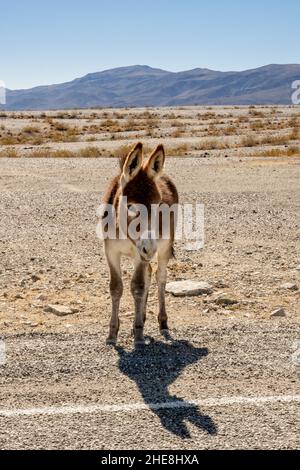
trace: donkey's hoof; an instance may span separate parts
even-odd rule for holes
[[[169,329],[163,328],[165,329],[160,329],[160,332],[163,337],[167,340],[171,339],[171,335]]]
[[[109,346],[115,346],[117,342],[117,338],[107,338],[106,341],[106,345]]]
[[[138,339],[134,341],[135,347],[138,348],[143,348],[146,344],[145,339]]]

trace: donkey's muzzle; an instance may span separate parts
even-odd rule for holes
[[[157,241],[154,235],[151,231],[149,231],[142,235],[140,239],[137,243],[137,248],[141,258],[143,261],[150,262],[153,257],[155,256],[157,249]]]

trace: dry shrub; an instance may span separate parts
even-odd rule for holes
[[[300,156],[300,147],[298,146],[290,146],[286,149],[276,149],[278,148],[267,149],[259,153],[258,156],[273,157],[279,157],[290,156],[288,157],[295,156]]]
[[[238,123],[245,123],[249,122],[249,117],[244,115],[242,115],[240,116],[236,119],[237,124]]]
[[[6,148],[8,149],[3,149],[0,153],[0,158],[17,158],[21,156],[15,148]]]
[[[265,136],[261,138],[261,144],[278,145],[286,145],[291,140],[292,134],[291,132],[290,134],[272,135]]]
[[[64,132],[68,131],[69,127],[67,124],[57,121],[52,121],[52,119],[50,124],[53,129],[59,132]]]
[[[116,157],[120,159],[124,159],[132,149],[133,148],[133,144],[125,144],[120,146],[111,152],[111,156]]]
[[[250,109],[249,110],[249,114],[250,116],[261,117],[261,118],[265,117],[265,114],[261,111],[258,110],[254,108]]]
[[[200,142],[198,146],[195,146],[195,150],[219,150],[223,149],[228,148],[230,147],[229,143],[221,141],[222,140],[212,139],[208,140],[208,139],[201,142]]]
[[[184,134],[184,130],[178,128],[174,130],[171,135],[172,137],[177,138],[182,137]]]
[[[296,127],[294,127],[289,135],[289,139],[292,140],[299,140],[299,129]]]
[[[295,145],[291,145],[291,147],[290,145],[286,151],[287,152],[287,156],[292,156],[299,155],[300,157],[300,147]]]
[[[121,130],[117,120],[107,119],[103,121],[102,120],[101,127],[103,128],[110,132],[115,131]]]
[[[132,118],[130,118],[126,120],[124,124],[124,131],[130,131],[137,130],[141,129],[141,127],[139,123],[134,119]]]
[[[41,131],[39,127],[35,126],[27,126],[23,128],[21,132],[27,134],[33,134],[40,133],[40,131]]]
[[[96,147],[89,146],[76,151],[65,149],[51,150],[53,149],[37,149],[32,151],[30,155],[33,158],[71,158],[75,157],[84,158],[97,158],[102,156],[102,150]]]
[[[17,137],[10,134],[8,134],[0,137],[0,144],[3,145],[14,145],[20,143]]]
[[[264,124],[262,120],[256,120],[252,122],[251,121],[250,126],[251,130],[255,131],[258,130],[262,129],[264,126]]]
[[[298,128],[299,126],[299,122],[297,114],[296,116],[292,116],[289,121],[288,124],[289,127],[294,128]]]
[[[102,150],[98,148],[93,146],[88,146],[90,147],[86,147],[79,150],[78,155],[79,157],[88,158],[97,158],[102,156]]]
[[[187,143],[183,143],[177,146],[170,147],[167,152],[170,156],[181,156],[185,154],[189,151],[189,147]]]
[[[253,147],[259,145],[259,141],[254,136],[250,135],[246,136],[245,136],[241,139],[240,146],[245,147]]]
[[[200,119],[207,120],[214,119],[216,118],[216,114],[213,112],[208,112],[203,114],[199,113],[198,115]],[[207,109],[209,109],[208,107]]]
[[[119,158],[119,160],[123,160],[128,154],[132,149],[134,146],[133,142],[129,144],[126,144],[122,145],[117,148],[106,152],[110,154],[110,156]],[[149,153],[150,152],[154,149],[154,145],[153,148],[148,145],[143,145],[143,149],[144,155]]]
[[[237,130],[237,127],[236,127],[232,125],[228,126],[223,129],[223,134],[226,135],[231,135],[236,134]]]

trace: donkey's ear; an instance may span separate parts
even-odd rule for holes
[[[153,179],[157,178],[162,172],[164,167],[165,157],[165,153],[164,146],[161,144],[157,146],[157,147],[152,153],[149,158],[144,167],[149,177]]]
[[[138,142],[135,146],[129,153],[124,163],[122,170],[122,180],[127,183],[135,177],[139,171],[142,165],[143,155],[143,147],[142,143]]]

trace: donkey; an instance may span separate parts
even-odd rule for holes
[[[168,322],[165,303],[165,291],[168,262],[174,253],[173,248],[176,219],[175,214],[170,211],[169,226],[169,237],[162,237],[161,224],[161,213],[159,217],[159,234],[152,232],[150,224],[151,207],[170,207],[178,204],[178,193],[175,185],[169,177],[163,173],[165,158],[165,153],[163,145],[158,145],[148,158],[144,160],[142,143],[137,143],[128,154],[126,158],[120,161],[121,173],[112,180],[104,198],[104,206],[112,208],[111,216],[116,228],[115,237],[108,236],[104,238],[104,245],[105,253],[110,272],[110,291],[112,303],[112,311],[107,344],[116,344],[120,324],[119,317],[119,305],[123,290],[120,262],[123,255],[132,258],[134,263],[134,272],[131,282],[131,292],[134,300],[135,310],[135,315],[133,328],[135,345],[141,345],[145,343],[143,331],[146,318],[146,307],[152,272],[150,262],[156,255],[158,265],[156,275],[158,287],[159,310],[158,319],[160,329],[163,335],[168,329]],[[126,232],[126,237],[120,237],[121,213],[126,213],[126,226],[137,221],[141,206],[147,209],[146,229],[136,237],[131,237],[130,233]],[[108,215],[108,209],[104,213]],[[102,224],[105,218],[103,214]]]

